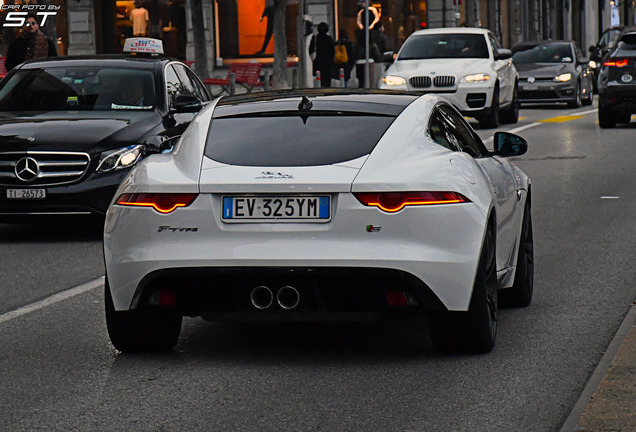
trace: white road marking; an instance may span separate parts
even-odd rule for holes
[[[9,312],[0,315],[0,324],[25,315],[32,312],[36,311],[73,297],[104,285],[105,277],[103,276],[96,279],[75,287],[66,290],[52,295],[43,299]]]
[[[593,109],[591,110],[586,111],[582,112],[578,112],[572,114],[574,115],[585,115],[593,113],[595,113],[599,110],[597,109]]]
[[[621,198],[618,196],[601,196],[600,198],[602,199],[611,200],[611,199],[616,200]]]

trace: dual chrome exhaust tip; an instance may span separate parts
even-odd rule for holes
[[[271,289],[262,285],[254,288],[250,294],[250,301],[255,308],[263,310],[267,309],[273,305],[275,297],[277,303],[282,309],[289,310],[296,308],[300,303],[300,295],[297,289],[291,286],[285,286],[277,290],[276,296]]]

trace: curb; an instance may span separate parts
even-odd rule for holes
[[[627,314],[617,332],[614,336],[607,349],[591,376],[587,384],[577,402],[559,432],[574,432],[579,421],[592,397],[607,373],[615,357],[632,326],[636,323],[636,302],[631,305]]]

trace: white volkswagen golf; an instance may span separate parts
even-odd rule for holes
[[[395,61],[385,72],[378,86],[383,89],[406,90],[439,94],[446,98],[460,111],[465,115],[477,118],[482,128],[495,128],[501,123],[517,123],[519,114],[519,103],[517,87],[518,74],[511,60],[512,54],[510,50],[502,48],[495,36],[488,29],[474,28],[443,28],[417,31],[410,35],[398,53]]]
[[[511,304],[525,306],[531,302],[533,287],[533,247],[530,179],[505,157],[522,155],[528,147],[521,137],[501,132],[494,135],[495,151],[489,151],[458,111],[439,96],[382,91],[308,90],[229,97],[215,100],[197,115],[171,154],[152,155],[140,162],[122,183],[106,216],[104,242],[106,271],[105,304],[108,329],[113,345],[123,351],[171,349],[177,342],[183,316],[200,316],[209,320],[281,320],[285,321],[429,316],[433,344],[440,349],[488,353],[495,343],[499,289]]]

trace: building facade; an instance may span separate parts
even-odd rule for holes
[[[195,32],[205,37],[208,73],[231,62],[256,60],[265,63],[272,62],[274,43],[270,33],[273,20],[271,7],[274,2],[286,1],[286,26],[288,55],[292,64],[309,37],[302,38],[297,26],[304,21],[314,22],[314,29],[319,22],[327,22],[334,40],[344,28],[352,40],[363,22],[364,0],[39,0],[39,4],[59,5],[54,28],[60,54],[121,53],[124,38],[139,34],[138,24],[143,24],[143,35],[163,39],[166,53],[184,60],[195,61],[194,42]],[[387,48],[397,50],[412,32],[427,28],[464,26],[490,28],[507,48],[523,40],[560,39],[574,39],[584,51],[598,40],[599,34],[612,23],[635,25],[636,0],[369,0],[369,27],[383,23]],[[5,20],[9,4],[38,4],[38,0],[4,0],[1,19]],[[199,10],[203,17],[203,28],[193,28],[192,10]],[[6,43],[15,37],[14,30],[4,27],[4,38]]]

